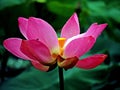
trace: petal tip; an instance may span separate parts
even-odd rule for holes
[[[78,17],[76,11],[71,17],[72,19],[73,17],[76,21],[77,23],[78,21]]]
[[[18,17],[18,21],[19,21],[24,18],[22,17]]]
[[[30,17],[29,18],[30,21],[35,20],[40,20],[42,19],[38,18],[32,16]]]
[[[106,23],[98,25],[100,26],[104,28],[105,28],[109,25]]]
[[[9,39],[5,39],[3,42],[3,45],[6,49],[8,44],[9,46],[9,42],[13,39],[15,38],[7,38]]]
[[[76,13],[73,13],[72,15],[67,21],[63,27],[61,33],[61,37],[66,38],[67,38],[67,39],[79,34],[80,34],[80,27],[78,17]]]
[[[74,17],[77,17],[77,13],[75,11],[73,14]]]
[[[102,57],[104,61],[105,59],[109,56],[105,54],[104,53]]]
[[[23,22],[21,21],[28,20],[26,18],[22,17],[18,17],[18,22]]]
[[[36,18],[32,16],[30,17],[29,18],[29,19],[33,19]]]
[[[98,25],[98,23],[96,22],[94,23],[92,24],[94,25]]]
[[[6,45],[7,39],[3,41],[3,46],[6,47]]]

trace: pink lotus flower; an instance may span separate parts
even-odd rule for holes
[[[60,38],[57,38],[57,35],[53,28],[46,22],[44,20],[33,17],[31,17],[28,19],[21,17],[18,18],[19,25],[20,31],[26,39],[27,40],[25,40],[18,38],[9,38],[4,41],[4,46],[7,50],[13,54],[18,57],[26,60],[30,60],[34,67],[35,67],[40,70],[45,71],[51,70],[52,69],[57,65],[62,68],[67,69],[71,68],[75,66],[79,68],[88,69],[94,68],[103,62],[107,56],[108,55],[102,54],[96,54],[83,59],[79,59],[80,57],[90,50],[93,46],[97,38],[105,28],[108,25],[106,24],[102,24],[98,25],[97,23],[93,23],[85,33],[80,34],[80,30],[78,18],[75,12],[66,23],[63,27],[62,29]]]

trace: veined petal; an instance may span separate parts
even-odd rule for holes
[[[49,70],[49,66],[46,66],[44,65],[39,62],[37,62],[31,61],[32,65],[37,69],[43,71],[48,71]]]
[[[78,37],[74,36],[76,37],[71,38],[65,43],[64,47],[63,58],[66,58],[75,57],[75,56],[79,58],[81,56],[91,49],[95,42],[95,40],[92,36],[84,37],[79,36],[81,37],[77,36]]]
[[[43,64],[46,65],[51,64],[55,62],[55,60],[53,60],[50,52],[46,45],[45,46],[42,42],[35,40],[23,40],[21,46],[21,48],[20,48],[23,53],[34,60],[38,61]]]
[[[75,12],[65,24],[62,29],[61,33],[61,37],[64,38],[66,38],[67,39],[79,34],[80,34],[80,28],[78,18],[76,13]]]
[[[106,28],[107,24],[102,24],[98,25],[97,23],[93,23],[89,28],[90,29],[86,30],[88,31],[80,35],[84,36],[82,37],[91,36],[92,35],[96,40],[97,38],[102,32],[105,28]]]
[[[90,69],[94,68],[99,65],[106,59],[107,55],[103,54],[95,54],[95,55],[87,57],[87,58],[80,60],[77,62],[76,67],[86,69]]]
[[[4,47],[10,52],[16,56],[23,59],[28,60],[30,60],[30,58],[25,55],[20,51],[20,47],[21,45],[22,39],[18,38],[10,38],[6,39],[3,43]]]
[[[28,39],[26,34],[28,22],[28,19],[21,17],[18,18],[18,23],[20,31],[25,38]]]
[[[58,42],[57,35],[53,28],[46,22],[44,20],[32,17],[30,17],[28,21],[28,25],[27,32],[28,39],[33,39],[38,40],[46,45],[49,49],[50,50],[54,51],[55,48],[55,52],[59,52],[59,46]]]

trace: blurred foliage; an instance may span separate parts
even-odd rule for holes
[[[64,72],[65,84],[65,90],[80,90],[78,89],[85,90],[106,90],[111,89],[109,90],[114,90],[118,88],[120,84],[116,85],[115,84],[120,82],[117,82],[116,78],[118,78],[120,74],[117,73],[119,72],[113,72],[115,69],[119,67],[119,66],[116,65],[116,66],[101,65],[94,69],[90,70],[85,70],[74,68],[70,70]],[[48,72],[46,75],[46,72],[42,72],[34,69],[35,68],[29,68],[21,74],[14,78],[10,80],[9,80],[2,85],[0,89],[3,90],[60,90],[57,88],[59,88],[58,84],[59,82],[57,74],[57,69],[53,70],[54,71]],[[111,78],[108,76],[110,75],[112,74],[115,76]],[[112,80],[113,79],[115,80]]]
[[[59,86],[58,85],[58,78],[57,69],[50,72],[42,72],[34,69],[28,61],[24,61],[13,56],[7,51],[4,48],[2,44],[3,40],[10,37],[19,37],[23,38],[19,31],[17,19],[19,18],[17,17],[24,17],[29,18],[27,17],[33,16],[44,19],[45,20],[51,24],[55,29],[59,37],[61,28],[71,15],[75,12],[78,14],[81,28],[81,32],[85,32],[90,25],[95,22],[102,23],[108,23],[108,27],[106,29],[102,34],[97,40],[95,45],[90,52],[89,51],[86,55],[82,56],[85,57],[92,54],[99,53],[104,53],[108,54],[108,57],[103,64],[94,69],[90,70],[85,70],[74,68],[70,70],[64,72],[65,76],[65,90],[102,90],[106,89],[115,90],[120,90],[120,77],[119,79],[120,73],[119,75],[120,69],[120,15],[120,1],[118,0],[0,0],[0,18],[1,16],[0,23],[0,85],[0,90],[58,90]]]

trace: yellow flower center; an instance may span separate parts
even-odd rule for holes
[[[66,38],[58,38],[59,48],[60,48],[59,53],[60,54],[52,54],[52,57],[57,60],[57,62],[58,66],[63,68],[67,70],[68,69],[74,67],[77,62],[79,59],[75,56],[76,57],[66,58],[61,57],[63,56],[64,48],[63,48],[66,41]]]
[[[66,40],[66,38],[58,38],[59,45],[60,49],[60,55],[63,55],[63,47]]]
[[[63,54],[63,47],[66,40],[66,38],[58,38],[59,47],[60,51],[59,49],[59,54],[58,53],[52,53],[52,57],[55,59],[56,59],[58,55],[62,56]]]
[[[63,47],[66,40],[66,38],[58,38],[58,40],[60,48],[64,48]]]
[[[59,45],[60,49],[60,52],[58,56],[57,57],[57,62],[58,66],[63,68],[67,70],[68,69],[74,67],[78,60],[80,60],[75,56],[76,57],[66,58],[61,57],[63,56],[64,47],[63,49],[66,39],[67,38],[58,38]]]

